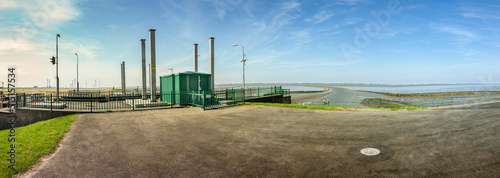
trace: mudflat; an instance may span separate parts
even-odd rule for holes
[[[240,106],[204,111],[198,108],[179,108],[159,110],[89,114],[83,114],[78,117],[58,151],[40,165],[37,169],[23,176],[34,177],[292,177],[464,177],[499,177],[500,169],[500,103],[490,103],[478,105],[409,112],[347,112],[299,109],[258,106]],[[367,157],[359,152],[365,148],[376,148],[381,152],[377,155]]]

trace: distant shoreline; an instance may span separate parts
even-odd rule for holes
[[[319,93],[326,92],[330,90],[329,88],[324,88],[324,90],[310,91],[290,91],[291,94],[308,93]],[[320,88],[319,86],[318,88]]]
[[[500,91],[468,91],[448,92],[439,92],[419,93],[406,93],[408,94],[402,93],[396,93],[380,92],[364,90],[357,90],[345,88],[342,88],[348,90],[366,92],[380,94],[392,97],[404,98],[413,97],[434,97],[453,96],[474,95],[482,95],[489,94],[496,95],[500,95]]]

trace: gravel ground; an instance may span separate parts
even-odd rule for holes
[[[27,177],[498,177],[500,173],[500,102],[479,105],[410,112],[346,112],[284,108],[259,106],[240,106],[204,111],[198,108],[185,108],[129,112],[117,112],[93,114],[83,114],[78,117],[58,151],[50,157],[22,176]],[[380,149],[380,155],[366,156],[361,154],[359,150],[370,147]]]

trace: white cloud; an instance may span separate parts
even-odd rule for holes
[[[321,11],[321,12],[317,14],[313,17],[315,21],[314,24],[317,24],[323,22],[333,16],[334,15],[325,11]]]
[[[0,0],[0,9],[3,8],[14,8],[18,7],[18,4],[12,0]]]
[[[340,5],[354,5],[358,4],[359,0],[339,0],[337,1],[333,4]]]
[[[468,31],[458,27],[450,26],[446,26],[431,24],[431,28],[437,31],[442,32],[448,33],[454,35],[468,38],[473,39],[477,38],[478,36],[473,32]]]
[[[296,2],[286,2],[282,4],[282,8],[285,10],[289,10],[298,9],[296,8],[300,7],[301,4]]]
[[[499,20],[500,18],[500,16],[491,15],[487,15],[479,14],[471,12],[464,12],[466,13],[462,13],[461,15],[466,18],[475,18],[483,20]]]
[[[342,22],[338,23],[333,26],[332,30],[335,30],[342,27],[356,24],[363,21],[363,19],[361,18],[349,18],[342,20]]]
[[[94,44],[86,45],[81,44],[67,43],[64,47],[65,50],[73,51],[76,50],[75,52],[77,52],[79,56],[82,56],[86,58],[86,60],[98,61],[98,59],[96,57],[99,50],[99,49],[103,49],[98,46]]]
[[[310,22],[312,21],[315,24],[321,23],[329,19],[334,16],[341,14],[349,13],[351,12],[355,12],[358,10],[355,8],[350,8],[352,9],[347,9],[333,12],[329,12],[325,10],[321,10],[320,12],[315,14],[312,18],[305,19],[305,21]]]
[[[463,55],[464,56],[469,56],[467,57],[472,56],[483,55],[483,52],[477,50],[471,49],[464,49],[466,50],[462,50],[458,51],[458,53]]]
[[[16,39],[4,38],[0,38],[0,52],[4,53],[8,52],[12,52],[29,51],[34,49],[35,44],[23,39]]]
[[[224,19],[225,16],[228,11],[232,11],[234,8],[236,6],[242,3],[242,0],[203,0],[206,1],[211,2],[213,6],[215,9],[216,14],[221,20]]]
[[[293,20],[300,17],[294,13],[298,11],[301,4],[296,2],[286,2],[277,5],[277,7],[270,11],[265,14],[259,14],[260,19],[253,15],[252,10],[249,6],[245,6],[245,10],[248,15],[249,19],[247,19],[245,23],[253,25],[252,29],[253,34],[250,38],[253,40],[248,42],[255,46],[265,46],[279,39],[283,34],[279,31],[284,27],[291,24]]]
[[[24,10],[28,18],[32,23],[38,27],[45,29],[50,28],[63,22],[76,19],[82,14],[77,7],[75,0],[63,0],[59,1],[53,0],[37,0],[36,2],[24,3],[20,5]]]
[[[303,30],[299,30],[290,32],[290,39],[299,42],[295,45],[297,46],[301,46],[308,43],[312,41],[313,38],[311,36],[311,29],[301,29]]]

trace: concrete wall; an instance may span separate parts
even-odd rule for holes
[[[291,96],[286,96],[286,97],[282,95],[276,95],[274,96],[266,97],[250,99],[244,100],[247,102],[260,102],[277,103],[281,103],[290,104],[291,102]]]
[[[17,123],[16,127],[19,127],[29,125],[37,122],[46,120],[54,118],[69,115],[74,114],[77,112],[63,111],[54,111],[39,109],[17,109]],[[6,117],[10,114],[0,112],[0,130],[8,129],[10,128],[8,124],[10,118]]]

